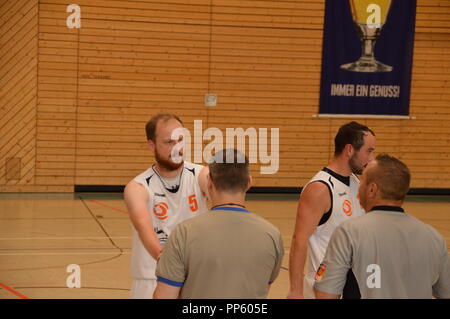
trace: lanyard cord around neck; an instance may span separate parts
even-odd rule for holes
[[[234,203],[226,203],[224,204],[217,205],[211,208],[212,209],[224,206],[230,206],[232,205],[241,207],[245,209],[247,208],[243,205],[238,204]]]

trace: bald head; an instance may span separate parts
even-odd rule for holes
[[[375,160],[369,163],[364,173],[366,175],[364,181],[367,185],[371,183],[375,183],[380,191],[380,195],[382,200],[402,201],[404,200],[409,189],[411,176],[408,167],[402,162],[396,158],[385,154],[379,154]]]

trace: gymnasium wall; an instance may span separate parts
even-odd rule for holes
[[[123,185],[150,165],[153,159],[146,146],[144,126],[151,115],[160,111],[177,112],[193,135],[193,120],[202,120],[203,128],[216,127],[225,132],[225,128],[279,128],[280,167],[276,174],[262,175],[259,164],[252,165],[255,186],[299,187],[328,162],[333,150],[333,139],[338,127],[349,120],[312,118],[318,112],[324,1],[192,0],[143,1],[89,0],[73,1],[81,7],[81,28],[68,29],[66,25],[68,0],[0,0],[1,67],[0,72],[0,192],[54,191],[71,192],[74,185]],[[386,152],[399,157],[409,165],[413,174],[412,186],[416,188],[450,188],[450,0],[418,0],[410,113],[417,120],[358,120],[374,129],[378,138],[377,152]],[[205,93],[218,94],[218,106],[204,107]]]
[[[0,3],[0,191],[16,191],[26,190],[28,185],[36,185],[36,169],[37,157],[36,133],[38,94],[38,0],[2,1]]]

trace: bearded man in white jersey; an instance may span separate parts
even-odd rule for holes
[[[363,170],[372,159],[375,148],[376,140],[374,132],[365,126],[354,121],[341,126],[335,138],[335,151],[334,156],[327,166],[317,173],[303,188],[298,205],[295,229],[292,240],[289,265],[290,281],[290,288],[287,298],[314,298],[313,284],[315,276],[324,257],[327,246],[332,233],[342,222],[350,218],[360,216],[365,213],[359,203],[358,196],[359,181],[355,174],[362,174]],[[350,295],[345,292],[358,291],[350,287],[344,288],[343,298],[358,298],[359,296]],[[353,274],[349,271],[348,286],[356,284]]]
[[[125,186],[124,197],[132,224],[132,249],[131,272],[133,279],[131,294],[132,299],[148,299],[152,298],[156,283],[156,263],[171,232],[180,222],[207,212],[206,199],[207,175],[209,171],[207,167],[187,162],[182,160],[183,150],[175,147],[182,141],[182,135],[174,133],[183,128],[181,120],[175,114],[161,113],[152,117],[146,124],[146,132],[149,150],[154,154],[156,163],[144,172],[138,175]]]

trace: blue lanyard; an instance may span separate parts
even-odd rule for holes
[[[215,207],[211,209],[211,211],[220,210],[233,211],[240,212],[249,213],[251,212],[243,208],[235,207],[231,207],[227,206],[225,207]]]

